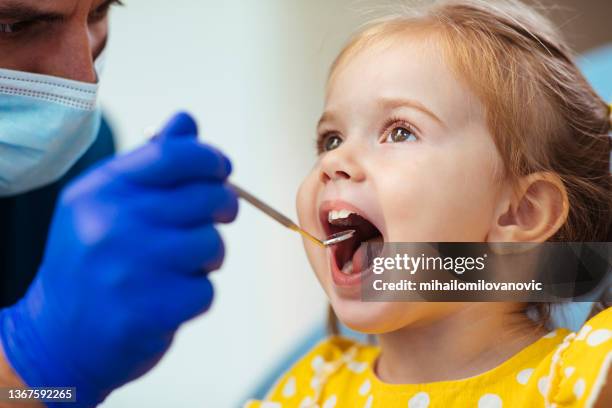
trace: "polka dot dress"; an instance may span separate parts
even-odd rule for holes
[[[606,381],[607,372],[612,363],[612,308],[608,308],[590,320],[576,334],[564,329],[558,329],[547,334],[500,365],[479,375],[461,380],[436,382],[429,384],[390,384],[379,381],[372,368],[380,351],[376,346],[360,344],[342,337],[332,337],[317,345],[278,381],[264,401],[249,401],[244,406],[251,408],[276,408],[289,407],[312,408],[400,408],[457,407],[492,408],[525,407],[566,408],[591,407]]]

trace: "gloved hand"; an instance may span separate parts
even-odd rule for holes
[[[177,329],[182,323],[205,311],[212,302],[213,289],[206,273],[221,266],[224,255],[223,242],[213,223],[233,221],[237,212],[237,196],[224,183],[231,171],[230,161],[215,149],[197,142],[195,122],[186,114],[178,114],[155,139],[134,152],[105,162],[71,185],[62,193],[52,224],[44,259],[36,278],[25,297],[15,305],[0,312],[0,334],[6,356],[15,370],[28,386],[76,386],[77,406],[95,406],[115,388],[142,375],[155,365],[168,348]]]

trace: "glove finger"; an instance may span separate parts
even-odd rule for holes
[[[110,173],[111,177],[118,177],[132,183],[153,187],[172,187],[183,183],[213,180],[223,181],[231,174],[231,165],[229,159],[218,150],[207,145],[199,143],[194,139],[183,138],[163,141],[154,141],[129,154],[115,158],[106,164],[106,171]]]
[[[144,197],[141,201],[142,205],[137,205],[135,209],[136,213],[148,218],[154,223],[164,224],[179,227],[193,227],[203,224],[209,224],[215,222],[229,223],[235,219],[238,209],[238,201],[236,193],[229,186],[219,183],[194,183],[171,189],[156,191],[153,195]]]
[[[168,282],[163,288],[159,288],[160,292],[157,296],[158,302],[153,304],[153,310],[150,311],[151,315],[155,317],[156,324],[161,325],[161,330],[174,330],[183,323],[203,313],[209,309],[212,303],[214,295],[214,290],[211,282],[207,277],[201,276],[199,277],[179,277]]]
[[[150,237],[150,252],[147,253],[142,261],[142,265],[152,264],[158,267],[163,266],[172,273],[190,276],[201,276],[205,273],[219,268],[222,264],[225,253],[224,243],[220,234],[211,223],[200,227],[181,230],[162,230],[158,237]]]
[[[186,112],[179,112],[170,118],[162,130],[155,136],[154,140],[166,140],[168,139],[185,137],[192,138],[197,138],[198,132],[197,124],[192,116]]]

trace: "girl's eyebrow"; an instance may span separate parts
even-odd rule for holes
[[[333,112],[329,111],[325,111],[320,118],[318,122],[316,127],[317,129],[321,127],[322,124],[328,121],[333,121],[335,117],[335,115]]]
[[[380,98],[378,102],[385,109],[392,110],[401,107],[407,107],[415,109],[420,111],[425,114],[444,127],[447,127],[445,123],[436,115],[429,109],[424,105],[416,100],[403,98]]]
[[[377,101],[383,109],[390,110],[396,109],[402,107],[407,107],[418,110],[431,118],[443,127],[447,128],[447,125],[442,120],[423,104],[413,99],[399,98],[390,98],[384,97]],[[336,116],[333,111],[325,111],[322,115],[317,124],[317,129],[320,128],[323,123],[334,120]]]

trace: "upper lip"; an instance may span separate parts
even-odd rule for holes
[[[332,225],[328,222],[328,215],[331,210],[348,210],[359,215],[377,228],[382,236],[382,231],[381,226],[376,223],[367,213],[358,207],[346,201],[339,199],[329,200],[323,201],[319,207],[319,220],[325,234],[328,236],[338,231],[339,226],[334,230]],[[342,228],[343,229],[350,229],[350,227]]]

